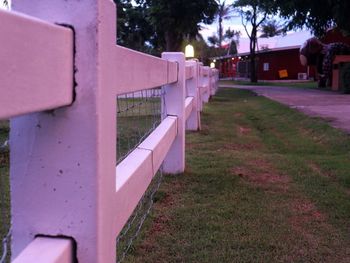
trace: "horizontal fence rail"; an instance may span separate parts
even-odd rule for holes
[[[117,182],[116,191],[117,189],[116,202],[116,218],[115,222],[117,222],[115,233],[119,235],[119,233],[138,203],[150,182],[160,167],[177,135],[177,118],[169,116],[165,119],[149,137],[144,140],[132,153],[118,165],[116,169]]]
[[[12,263],[26,263],[30,262],[43,263],[51,262],[56,263],[64,263],[73,262],[74,257],[73,252],[73,246],[72,241],[68,239],[48,238],[41,237],[37,237],[30,244],[27,248],[23,250],[19,256]]]
[[[71,104],[73,97],[73,88],[74,84],[73,73],[74,68],[73,63],[74,58],[73,53],[74,49],[73,44],[73,31],[69,28],[49,23],[19,14],[0,10],[0,34],[1,38],[0,59],[0,77],[1,81],[0,104],[1,109],[0,114],[0,118],[6,118],[26,113],[52,109]]]
[[[193,110],[193,108],[194,98],[192,97],[187,97],[185,101],[185,107],[186,121],[189,118]]]
[[[25,15],[0,11],[0,22],[8,24],[5,28],[0,25],[0,34],[11,35],[5,43],[5,49],[13,56],[8,56],[0,49],[0,66],[7,74],[0,73],[1,82],[7,84],[0,87],[0,94],[6,94],[8,102],[0,103],[0,119],[21,115],[11,119],[10,143],[11,147],[11,161],[10,165],[12,218],[12,257],[15,262],[71,262],[76,256],[79,262],[103,263],[116,261],[116,237],[121,231],[159,170],[174,174],[183,172],[185,168],[185,130],[201,130],[200,114],[204,105],[217,90],[218,71],[204,66],[195,60],[185,61],[184,53],[163,53],[161,59],[115,45],[115,6],[110,0],[94,0],[67,2],[63,0],[43,1],[39,0],[27,1],[13,0],[13,8]],[[155,129],[116,165],[116,129],[122,122],[115,117],[118,107],[117,95],[125,94],[125,104],[131,99],[137,104],[144,90],[158,88],[161,121]],[[83,18],[76,15],[76,10],[85,10]],[[28,37],[27,42],[20,38],[23,34]],[[76,252],[73,248],[73,239],[76,244]],[[45,110],[52,110],[49,115]],[[64,27],[57,24],[70,25]]]
[[[195,66],[191,65],[189,65],[187,66],[186,64],[186,80],[193,78],[195,73],[194,70],[195,72]]]
[[[109,84],[116,88],[116,93],[119,94],[128,93],[145,89],[149,89],[155,87],[176,82],[177,80],[177,63],[158,58],[142,53],[122,47],[116,46],[113,50],[114,61],[116,61],[114,70],[123,78],[117,77],[115,78],[113,83]],[[144,74],[148,72],[152,72],[152,74]]]

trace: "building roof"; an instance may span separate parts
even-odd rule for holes
[[[264,49],[274,50],[275,49],[281,49],[279,48],[289,49],[286,47],[291,47],[300,46],[308,39],[312,37],[313,36],[309,33],[311,32],[303,31],[299,31],[301,32],[296,32],[290,33],[285,35],[268,38],[258,38],[257,52],[258,51]],[[238,54],[250,52],[249,51],[250,42],[249,38],[241,38],[240,40],[239,38],[238,49]]]
[[[280,51],[284,50],[300,48],[301,45],[308,39],[312,37],[311,33],[303,30],[298,32],[289,33],[285,35],[268,38],[258,38],[258,44],[256,50],[259,53],[263,52]],[[240,38],[237,48],[238,56],[244,56],[249,55],[250,51],[250,42],[249,38]],[[214,59],[220,59],[232,57],[232,55],[228,55],[226,56],[218,57]]]

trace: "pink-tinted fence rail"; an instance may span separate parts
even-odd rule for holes
[[[1,98],[6,97],[0,104],[0,118],[12,117],[10,134],[11,156],[10,166],[12,214],[12,256],[16,263],[29,262],[71,262],[73,257],[84,263],[103,263],[116,261],[116,237],[131,214],[161,164],[166,173],[179,173],[185,170],[185,130],[200,130],[200,111],[217,89],[217,72],[195,61],[185,61],[183,53],[164,53],[160,59],[115,45],[115,7],[111,0],[92,0],[76,1],[54,0],[49,1],[37,0],[28,1],[12,0],[12,8],[22,14],[0,12],[0,35],[6,34],[6,53],[0,50],[0,68],[9,73],[0,75],[3,84],[0,88]],[[162,122],[138,147],[116,166],[116,95],[151,88],[162,85],[167,115],[162,117]],[[5,32],[4,24],[11,29]]]
[[[7,12],[0,9],[0,19],[1,23],[0,30],[1,41],[0,56],[0,68],[1,90],[0,103],[1,107],[0,118],[12,116],[25,113],[51,109],[71,104],[73,95],[73,33],[70,29],[31,18],[19,14]]]

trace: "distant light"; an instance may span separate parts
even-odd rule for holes
[[[210,68],[215,68],[215,63],[213,62],[210,63]]]
[[[188,44],[185,48],[185,57],[188,58],[194,58],[194,49],[192,45]]]
[[[214,64],[216,61],[216,59],[213,59]]]
[[[240,55],[238,58],[239,59],[241,59]]]

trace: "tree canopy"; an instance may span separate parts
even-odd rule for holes
[[[261,29],[260,30],[262,34],[261,33],[260,38],[267,38],[276,36],[281,35],[285,33],[284,27],[277,22],[277,21],[273,19],[271,20],[266,21],[261,25]]]
[[[224,39],[223,24],[222,26],[223,20],[227,20],[231,18],[232,8],[232,6],[230,5],[226,5],[226,3],[225,1],[221,2],[220,0],[216,3],[218,3],[218,8],[216,14],[216,16],[218,20],[218,39],[217,41],[219,45],[220,48],[222,44],[222,42]]]
[[[137,50],[149,53],[153,52],[150,46],[152,42],[154,37],[153,28],[149,23],[146,18],[146,10],[139,6],[135,6],[131,4],[131,0],[115,0],[117,7],[117,43],[120,45]],[[149,43],[149,45],[146,44]]]
[[[200,28],[199,24],[204,23],[208,24],[213,22],[218,6],[215,0],[195,0],[191,1],[185,0],[136,0],[133,5],[130,0],[114,0],[117,4],[118,16],[118,42],[123,45],[134,48],[136,43],[145,43],[147,49],[147,43],[154,49],[158,51],[179,51],[184,38],[194,38],[198,33]]]
[[[346,0],[341,1],[339,0],[307,0],[309,1],[301,0],[276,0],[275,3],[279,8],[281,16],[289,19],[288,29],[292,29],[301,28],[305,26],[310,29],[315,35],[320,36],[324,35],[329,28],[336,26],[345,32],[350,33],[350,21],[349,17],[350,9],[350,1]]]

